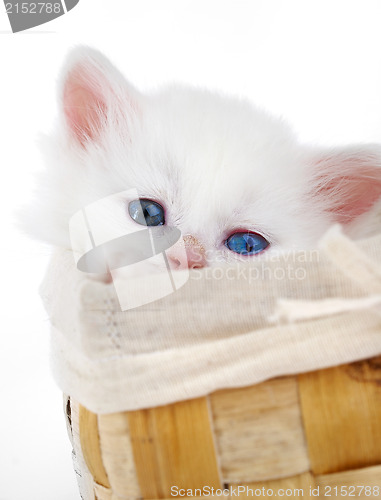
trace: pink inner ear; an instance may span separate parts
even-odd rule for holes
[[[102,117],[105,117],[106,111],[106,103],[100,91],[99,84],[88,74],[81,70],[81,68],[77,68],[70,73],[64,87],[63,98],[64,112],[69,128],[79,142],[83,145],[90,139],[95,139],[99,133],[102,123]]]
[[[356,159],[351,159],[350,163],[347,161],[336,166],[337,171],[333,175],[321,176],[319,181],[320,186],[316,194],[323,195],[327,203],[326,205],[329,212],[333,214],[336,221],[342,224],[349,223],[361,215],[369,211],[381,197],[381,167],[376,167],[364,164],[364,160],[360,157],[356,163]],[[344,174],[340,177],[340,166]]]

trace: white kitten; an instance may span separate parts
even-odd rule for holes
[[[56,246],[70,248],[68,225],[73,214],[90,203],[130,188],[136,188],[141,198],[156,202],[146,202],[146,210],[156,211],[150,223],[165,223],[179,228],[184,236],[190,265],[204,265],[213,263],[218,255],[227,261],[240,257],[238,250],[253,255],[265,251],[312,247],[332,222],[342,223],[347,233],[354,237],[366,236],[379,230],[380,218],[377,214],[381,192],[381,148],[375,145],[323,150],[300,145],[286,124],[269,116],[246,101],[223,96],[203,90],[179,86],[171,86],[151,95],[142,95],[128,83],[104,56],[90,48],[77,48],[69,56],[63,71],[59,91],[62,118],[55,135],[45,139],[44,145],[48,166],[39,194],[39,208],[31,216],[30,226],[34,235]],[[133,230],[137,225],[131,214],[139,220],[138,208],[125,199],[125,223]],[[182,258],[174,251],[169,257],[176,266],[185,267]],[[119,224],[111,217],[110,224]],[[150,217],[146,211],[140,215]]]

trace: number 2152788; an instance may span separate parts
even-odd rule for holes
[[[18,3],[6,3],[5,6],[7,14],[39,14],[43,13],[52,14],[52,13],[56,14],[63,13],[63,11],[61,3],[54,3],[38,2],[34,3],[24,2]]]

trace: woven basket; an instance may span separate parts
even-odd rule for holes
[[[209,268],[191,271],[186,285],[158,301],[125,311],[121,310],[113,284],[98,282],[76,269],[71,252],[62,250],[53,257],[41,290],[51,322],[51,347],[54,375],[66,397],[65,405],[79,487],[83,500],[169,499],[183,496],[244,498],[285,496],[293,498],[340,497],[381,498],[381,235],[357,242],[350,240],[337,228],[332,228],[319,243],[320,252],[298,261],[299,253],[293,256],[294,265],[305,271],[304,280],[274,279],[276,269],[286,270],[290,262],[283,253],[281,260],[257,260],[225,268],[223,279],[209,278]],[[127,281],[129,293],[143,293],[157,282],[150,276]],[[246,272],[259,271],[259,281],[248,279]],[[228,271],[240,271],[231,281]],[[264,268],[271,272],[261,275]]]
[[[75,454],[83,459],[81,475],[87,474],[87,496],[99,500],[161,499],[192,495],[201,497],[220,496],[231,499],[238,494],[242,498],[280,496],[309,498],[351,496],[363,498],[381,497],[381,356],[372,359],[294,376],[277,378],[250,387],[219,391],[204,397],[148,409],[102,415],[96,415],[68,397],[65,405]]]

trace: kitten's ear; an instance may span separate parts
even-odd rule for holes
[[[324,210],[330,214],[335,222],[346,224],[351,222],[361,215],[369,211],[381,197],[381,147],[373,145],[331,150],[323,153],[317,153],[313,162],[314,173],[311,194]]]
[[[77,47],[69,54],[61,76],[60,96],[65,122],[71,137],[84,148],[89,141],[96,141],[101,139],[103,131],[109,126],[117,127],[122,123],[128,124],[138,112],[140,96],[136,90],[127,82],[123,76],[110,62],[106,57],[96,50],[86,47]]]

